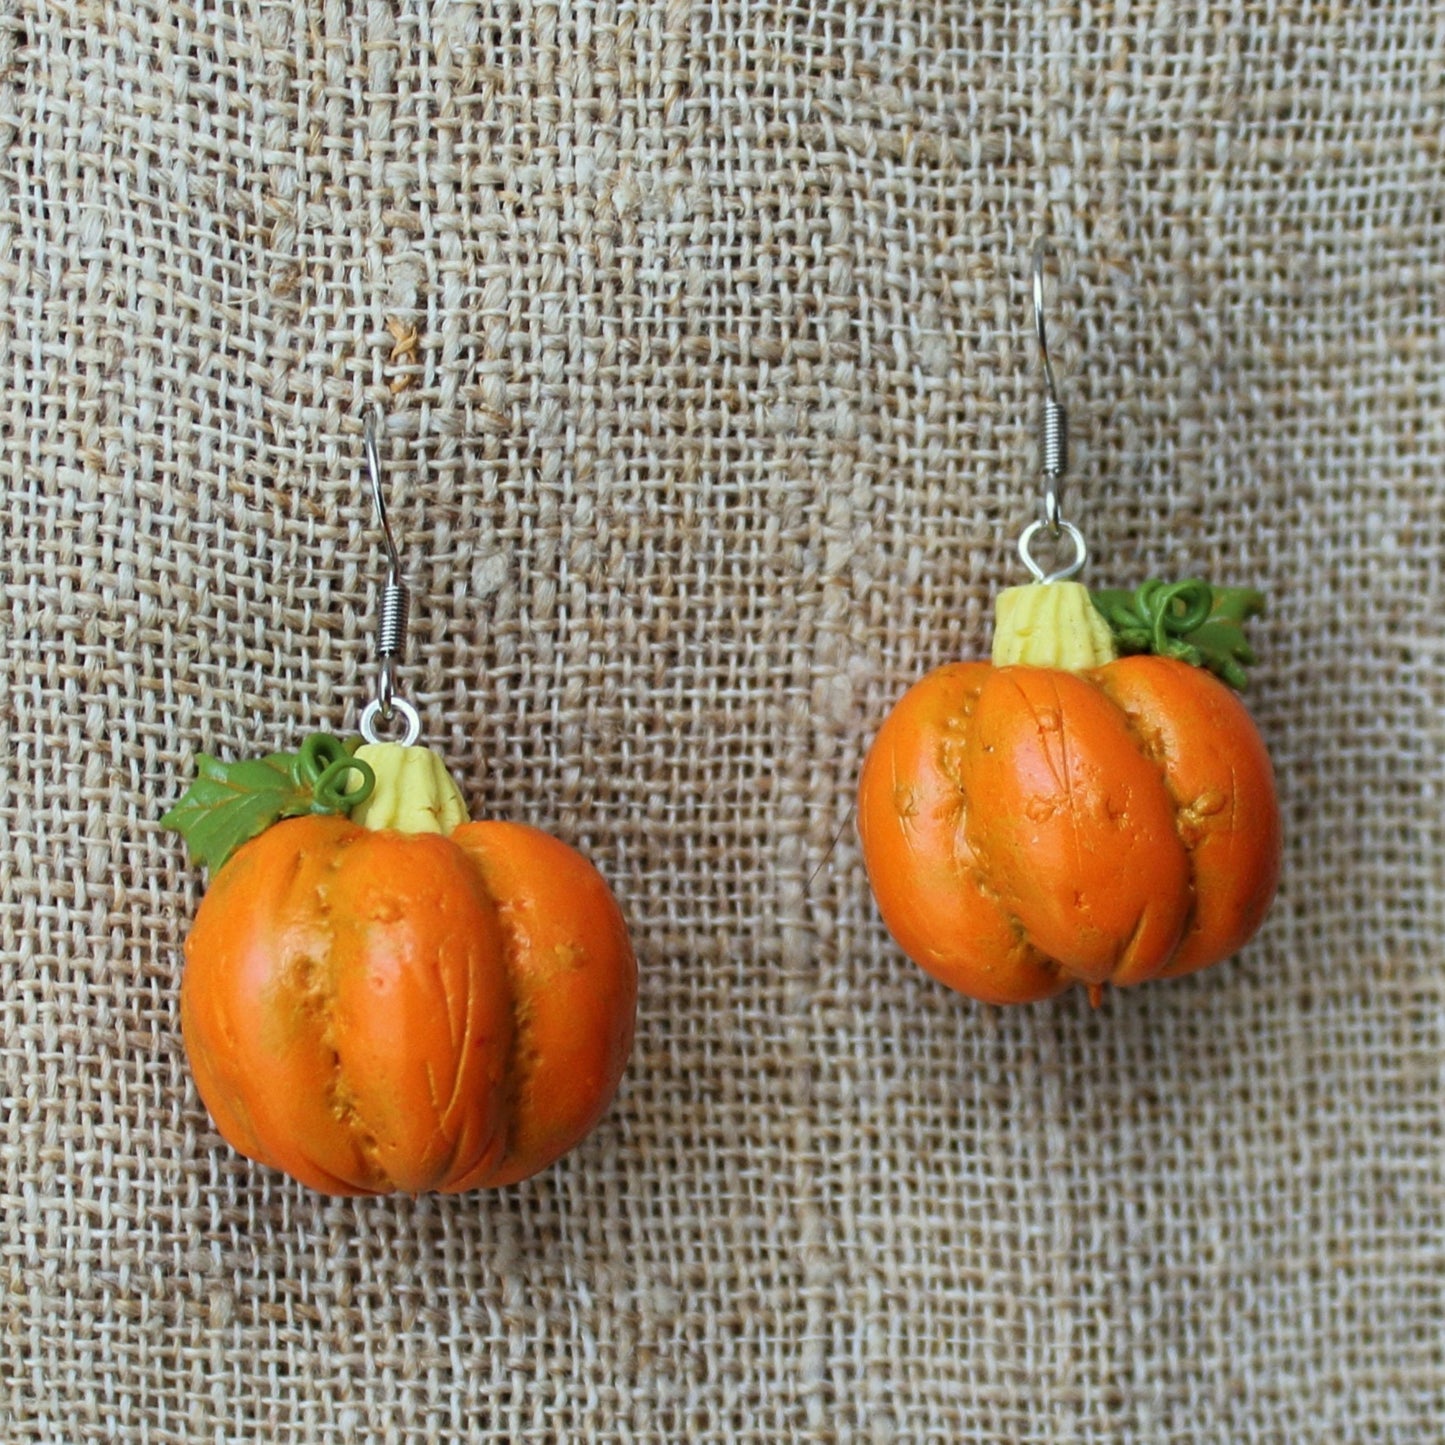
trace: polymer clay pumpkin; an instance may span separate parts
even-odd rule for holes
[[[167,819],[214,872],[187,942],[181,1001],[182,1032],[198,1088],[220,1133],[240,1152],[329,1195],[464,1190],[515,1183],[545,1168],[586,1137],[614,1095],[631,1049],[637,988],[635,961],[621,913],[601,876],[577,851],[537,829],[510,822],[473,822],[439,759],[426,748],[385,742],[351,749],[319,734],[297,754],[225,766],[203,758],[201,780]]]
[[[868,753],[859,786],[859,828],[868,876],[883,919],[902,950],[923,969],[958,991],[991,1003],[1027,1003],[1082,983],[1097,1003],[1106,984],[1126,986],[1201,969],[1236,952],[1257,930],[1274,895],[1280,867],[1280,825],[1271,765],[1256,728],[1235,693],[1210,668],[1239,685],[1249,654],[1238,625],[1258,604],[1257,594],[1195,582],[1092,596],[1077,582],[1053,581],[1006,590],[999,598],[993,661],[948,663],[922,679],[895,705]]]

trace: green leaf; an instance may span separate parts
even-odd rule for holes
[[[181,832],[193,859],[214,872],[242,845],[281,819],[315,813],[347,813],[370,795],[376,779],[369,765],[352,755],[352,749],[324,733],[309,736],[296,754],[279,754],[227,763],[205,754],[197,756],[197,776],[183,797],[160,820],[162,826]],[[346,775],[358,774],[359,783]]]
[[[1264,596],[1254,588],[1213,587],[1197,578],[1170,584],[1152,578],[1134,591],[1106,589],[1090,592],[1093,603],[1113,632],[1120,653],[1153,653],[1207,668],[1231,686],[1242,690],[1247,681],[1246,667],[1256,660],[1242,627],[1246,620],[1264,609]]]

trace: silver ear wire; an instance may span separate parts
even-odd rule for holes
[[[1068,464],[1067,431],[1067,414],[1059,399],[1048,347],[1045,317],[1044,268],[1044,243],[1041,239],[1035,246],[1033,253],[1032,284],[1035,326],[1045,384],[1041,414],[1040,435],[1041,466],[1045,477],[1045,520],[1054,536],[1058,536],[1062,523],[1062,480]]]
[[[377,719],[388,724],[399,714],[407,726],[401,741],[408,746],[417,742],[421,731],[420,719],[414,707],[397,693],[395,671],[404,653],[410,609],[410,593],[402,579],[399,553],[388,519],[381,479],[381,467],[373,412],[367,416],[364,429],[364,449],[373,500],[387,561],[387,572],[381,591],[376,640],[379,665],[376,697],[363,710],[359,725],[362,736],[368,744],[386,741],[376,730]]]
[[[1081,570],[1087,559],[1087,548],[1081,531],[1063,517],[1063,480],[1068,464],[1068,439],[1067,414],[1059,398],[1048,346],[1045,313],[1044,262],[1045,243],[1041,238],[1034,246],[1032,254],[1032,288],[1035,331],[1042,364],[1044,384],[1039,434],[1041,468],[1044,474],[1043,517],[1028,526],[1018,541],[1020,556],[1036,581],[1047,583],[1071,578]],[[1041,530],[1046,527],[1052,540],[1065,535],[1073,545],[1074,555],[1067,567],[1047,572],[1032,556],[1032,545]]]

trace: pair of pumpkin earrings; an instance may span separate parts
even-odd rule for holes
[[[420,717],[396,688],[409,602],[387,519],[375,436],[368,422],[364,450],[389,567],[380,602],[378,687],[352,741],[317,733],[291,753],[226,764],[201,754],[196,782],[165,817],[212,876],[185,946],[181,1026],[196,1085],[220,1133],[240,1152],[327,1194],[456,1191],[515,1183],[545,1168],[582,1140],[611,1102],[632,1048],[637,968],[621,912],[600,874],[569,845],[519,822],[474,822],[439,756],[420,744]],[[1087,559],[1083,534],[1061,511],[1067,440],[1044,331],[1042,255],[1034,252],[1034,310],[1046,385],[1043,416],[1044,516],[1025,529],[1018,550],[1035,581],[999,595],[991,662],[946,663],[906,692],[877,733],[860,774],[858,822],[867,874],[884,921],[906,955],[950,987],[991,1004],[1029,1002],[1082,983],[1091,993],[1198,970],[1237,951],[1260,925],[1277,883],[1281,837],[1270,760],[1236,692],[1251,654],[1240,625],[1262,605],[1258,593],[1196,581],[1092,593],[1073,580]],[[1072,548],[1067,566],[1047,571],[1034,557],[1043,538]],[[404,727],[401,742],[385,740],[377,725]]]

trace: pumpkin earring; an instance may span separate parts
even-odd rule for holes
[[[1045,386],[1042,434],[1043,516],[1024,529],[1018,550],[1034,580],[998,596],[991,662],[949,662],[921,680],[895,705],[869,750],[859,784],[859,828],[867,874],[882,917],[898,944],[919,966],[957,991],[990,1003],[1020,1003],[1049,997],[1077,982],[1097,1005],[1107,984],[1126,986],[1195,971],[1235,953],[1257,931],[1274,896],[1280,865],[1280,824],[1271,765],[1258,731],[1235,693],[1253,656],[1240,625],[1264,602],[1253,589],[1149,581],[1135,591],[1090,591],[1073,579],[1088,558],[1083,535],[1061,512],[1067,433],[1046,343],[1042,250],[1033,256],[1033,301]],[[1072,554],[1062,568],[1044,569],[1033,555],[1043,533]]]
[[[380,602],[378,693],[360,717],[361,740],[309,736],[296,752],[226,764],[200,754],[197,780],[161,823],[183,833],[193,858],[212,874],[185,946],[180,1025],[196,1084],[219,1132],[240,1152],[329,1195],[455,1191],[514,1183],[550,1165],[589,1133],[611,1100],[631,1051],[637,987],[636,965],[622,916],[602,877],[577,851],[542,831],[512,821],[473,822],[439,755],[420,745],[421,717],[396,689],[410,601],[385,510],[375,437],[368,421],[365,458],[389,566]],[[402,742],[383,740],[378,726],[403,726]]]

